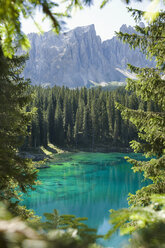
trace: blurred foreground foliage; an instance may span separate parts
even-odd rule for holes
[[[88,228],[88,226],[81,222],[87,219],[85,218],[77,218],[71,215],[61,215],[60,217],[56,209],[53,214],[46,213],[45,216],[47,218],[46,222],[41,222],[39,218],[26,221],[26,222],[22,220],[18,217],[13,218],[4,205],[0,204],[0,247],[5,248],[101,248],[100,245],[95,244],[96,239],[100,237],[96,233],[95,229]]]
[[[136,248],[142,247],[151,248],[165,248],[165,234],[164,236],[165,230],[165,194],[161,195],[155,194],[157,195],[151,195],[151,204],[145,207],[138,207],[122,209],[117,211],[110,210],[111,214],[111,218],[110,223],[113,224],[113,228],[106,234],[106,238],[107,237],[111,236],[119,227],[121,235],[132,234],[129,246],[127,247]]]

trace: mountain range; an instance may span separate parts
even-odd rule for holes
[[[29,54],[29,59],[27,62],[23,73],[25,78],[30,78],[33,85],[48,85],[52,86],[57,85],[61,86],[63,85],[72,88],[84,86],[88,86],[94,82],[96,84],[106,84],[113,81],[121,82],[125,82],[125,78],[127,77],[127,70],[126,72],[127,63],[142,67],[149,66],[155,66],[153,61],[146,60],[145,55],[140,52],[139,49],[131,50],[127,44],[123,44],[116,36],[111,39],[102,42],[101,38],[96,33],[94,25],[88,25],[90,26],[78,27],[65,33],[63,33],[57,36],[50,31],[41,35],[34,33],[28,35],[31,44],[31,48]],[[134,32],[134,29],[130,26],[122,25],[119,31],[130,33]]]

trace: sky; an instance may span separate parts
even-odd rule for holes
[[[72,17],[65,19],[66,25],[68,31],[76,27],[80,26],[84,26],[88,25],[93,24],[95,25],[96,33],[100,36],[102,40],[106,40],[111,38],[115,35],[114,32],[119,30],[123,23],[124,24],[134,26],[135,24],[133,17],[131,17],[131,13],[128,13],[127,6],[137,9],[147,10],[150,3],[150,0],[145,0],[141,3],[137,3],[136,1],[132,1],[131,5],[127,5],[121,0],[111,0],[103,9],[99,9],[99,4],[102,0],[95,0],[93,5],[91,7],[87,7],[82,10],[77,10],[72,13]],[[39,32],[38,28],[35,25],[33,20],[27,20],[29,21],[24,21],[22,26],[23,30],[26,34],[33,32]],[[37,11],[35,18],[35,22],[36,20],[42,28],[43,31],[50,31],[50,26],[48,21],[42,22],[43,16],[41,12]]]

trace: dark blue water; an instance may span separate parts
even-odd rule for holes
[[[44,212],[51,212],[56,208],[60,214],[73,214],[79,217],[88,217],[88,224],[90,227],[97,228],[99,234],[104,234],[110,229],[109,218],[109,210],[114,209],[116,210],[128,206],[127,201],[128,192],[135,193],[140,188],[142,187],[142,175],[133,173],[129,164],[125,161],[124,156],[130,156],[137,159],[143,158],[139,155],[134,154],[108,153],[76,153],[72,154],[64,155],[50,164],[51,168],[39,170],[39,180],[43,183],[37,187],[36,191],[31,192],[28,197],[25,198],[25,205],[29,208],[35,210],[36,214],[42,216]],[[118,232],[109,240],[98,240],[98,242],[106,247],[110,247],[119,248],[127,239],[127,237],[120,236]]]

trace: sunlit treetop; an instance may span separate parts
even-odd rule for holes
[[[0,0],[0,33],[3,51],[5,56],[13,57],[12,56],[14,53],[16,47],[21,47],[25,50],[29,48],[30,46],[29,42],[26,36],[22,30],[22,24],[21,20],[24,19],[33,18],[37,9],[41,10],[43,13],[43,18],[49,18],[51,22],[52,26],[52,30],[59,34],[61,27],[61,21],[66,17],[70,17],[73,8],[77,8],[82,9],[86,6],[92,5],[93,1],[91,0],[65,0],[61,1],[47,0]],[[100,0],[100,8],[104,7],[107,3],[112,0]],[[66,7],[62,13],[58,10],[62,3]],[[131,0],[125,0],[123,1],[128,5],[131,1]],[[132,0],[138,2],[142,2],[144,0]],[[37,25],[37,23],[33,22]],[[153,0],[158,1],[160,0]]]

